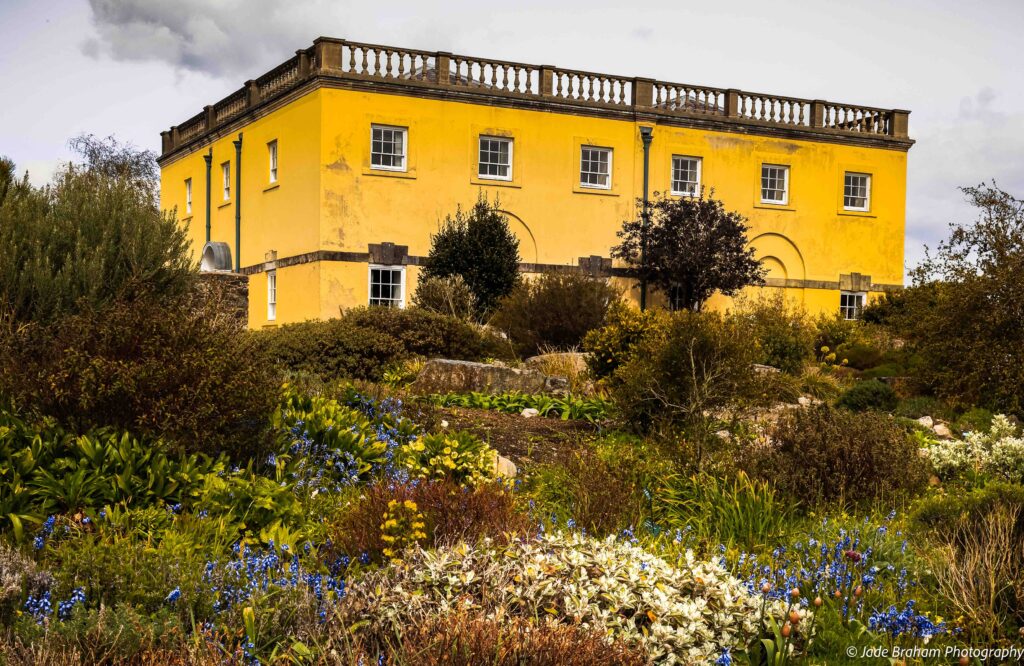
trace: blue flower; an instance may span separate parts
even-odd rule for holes
[[[181,596],[181,592],[180,587],[176,587],[169,593],[165,599],[166,603],[172,604],[178,600]]]

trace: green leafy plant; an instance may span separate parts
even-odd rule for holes
[[[565,420],[584,420],[595,422],[606,418],[612,406],[611,402],[603,398],[570,396],[560,397],[541,394],[527,394],[516,392],[500,394],[490,394],[473,392],[466,394],[435,394],[424,398],[432,404],[447,407],[451,406],[500,411],[506,413],[517,414],[528,408],[537,409],[540,416],[558,418]]]
[[[837,402],[837,406],[856,412],[871,410],[890,412],[896,409],[899,399],[894,389],[886,383],[876,380],[869,380],[856,383],[841,396]]]

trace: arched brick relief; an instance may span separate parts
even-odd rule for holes
[[[522,219],[513,213],[507,210],[500,209],[497,211],[508,217],[509,221],[509,227],[520,241],[519,252],[521,261],[527,263],[539,263],[539,258],[538,249],[535,237],[530,229]]]
[[[802,280],[806,279],[806,272],[804,260],[799,250],[793,242],[783,235],[773,232],[768,232],[760,235],[751,240],[750,245],[755,249],[755,257],[760,260],[765,260],[765,267],[769,269],[768,277],[773,278],[780,277],[785,279]]]

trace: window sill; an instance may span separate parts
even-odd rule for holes
[[[408,179],[415,179],[416,175],[415,170],[412,169],[404,171],[383,169],[378,169],[367,166],[364,166],[362,173],[364,175]]]
[[[279,181],[274,181],[276,182],[272,183],[263,189],[263,192],[269,192],[277,189],[281,186]]]
[[[484,178],[477,176],[471,176],[470,181],[473,185],[518,188],[522,187],[521,183],[517,180],[509,180]]]
[[[278,324],[274,321],[263,325],[262,326],[261,328],[266,329],[274,329],[278,328]]]
[[[844,208],[837,209],[837,214],[841,216],[873,218],[878,218],[877,214],[869,210],[865,211],[848,210]]]
[[[754,208],[769,210],[788,211],[795,211],[796,209],[793,205],[788,203],[784,204],[773,204],[760,201],[754,204]]]
[[[227,207],[231,205],[233,201],[229,200],[218,204],[217,208],[219,209]]]
[[[621,194],[613,188],[606,189],[594,187],[586,187],[576,183],[573,187],[573,192],[575,193],[617,197]]]

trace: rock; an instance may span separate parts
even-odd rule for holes
[[[539,410],[532,408],[524,408],[521,413],[521,416],[525,418],[530,418],[534,417],[539,416]]]
[[[541,393],[564,394],[568,389],[568,383],[565,378],[548,376],[536,370],[526,368],[522,369],[502,367],[490,364],[453,360],[435,359],[426,362],[410,388],[413,393],[424,394],[453,392],[458,393],[474,392],[501,393],[516,391],[526,393]]]
[[[779,369],[772,366],[761,364],[753,364],[753,369],[756,373],[761,374],[773,374],[782,372]]]
[[[801,406],[811,406],[812,402],[811,398],[804,396],[800,396],[798,399],[798,404]]]
[[[512,461],[502,456],[498,455],[495,462],[495,475],[504,478],[514,478],[517,473],[517,467]]]
[[[938,437],[946,439],[951,439],[953,436],[952,432],[949,427],[945,424],[940,422],[941,423],[936,423],[933,427],[933,431]]]
[[[723,429],[716,432],[715,435],[719,438],[725,441],[731,440],[731,433],[727,430]]]
[[[446,428],[449,426],[449,422],[446,420],[441,420],[440,424],[441,428]]]
[[[918,417],[917,422],[924,427],[928,428],[932,428],[934,425],[933,417],[929,416],[923,416],[919,418]]]
[[[526,359],[522,364],[526,367],[544,372],[554,372],[561,375],[564,368],[565,373],[571,372],[575,374],[579,374],[587,371],[587,360],[590,354],[579,352],[555,352],[534,356]]]

